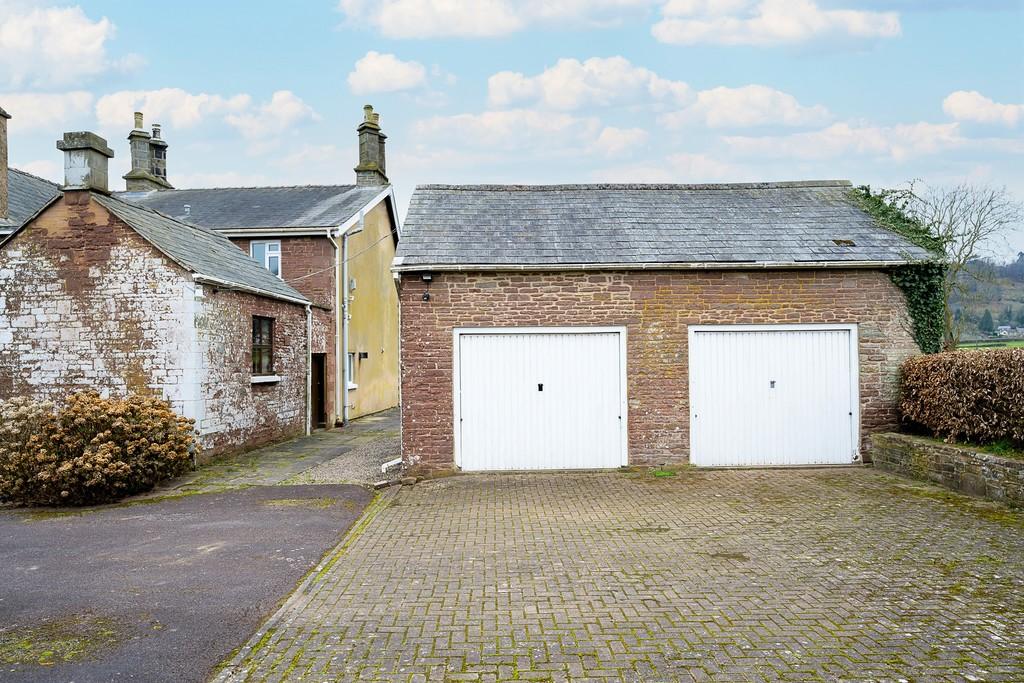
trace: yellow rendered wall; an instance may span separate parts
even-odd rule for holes
[[[348,243],[348,278],[355,281],[356,287],[350,294],[349,353],[356,353],[354,381],[359,387],[348,392],[351,419],[397,406],[399,401],[398,316],[398,299],[396,286],[390,270],[395,251],[395,241],[390,235],[392,227],[386,202],[381,202],[365,216],[363,231],[350,237]],[[368,358],[359,360],[359,352],[367,353]]]

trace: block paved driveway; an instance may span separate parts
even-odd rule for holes
[[[221,672],[221,681],[444,681],[566,680],[621,681],[759,680],[1024,681],[1024,514],[868,469],[766,471],[689,471],[670,478],[618,473],[491,475],[461,476],[402,488],[376,502],[339,548]]]

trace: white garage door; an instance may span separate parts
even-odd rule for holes
[[[626,464],[623,330],[552,330],[456,330],[455,408],[456,412],[456,462],[463,470],[508,470],[610,468]]]
[[[691,328],[689,334],[691,433],[691,462],[696,465],[711,466],[838,464],[853,462],[856,454],[858,410],[856,326],[725,326]]]

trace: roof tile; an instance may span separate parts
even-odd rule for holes
[[[458,265],[679,264],[704,262],[773,263],[864,261],[899,263],[930,258],[930,253],[879,225],[848,198],[849,181],[812,181],[804,182],[709,185],[555,185],[551,186],[489,185],[423,185],[412,196],[397,254],[403,267]],[[838,247],[833,239],[853,239],[855,246]]]

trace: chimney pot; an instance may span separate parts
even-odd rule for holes
[[[65,180],[64,189],[95,191],[109,195],[108,182],[108,160],[114,157],[114,153],[107,145],[107,141],[94,133],[86,131],[64,133],[63,139],[56,142],[56,147],[64,152],[65,166]]]
[[[124,177],[127,191],[144,191],[168,189],[172,187],[166,180],[166,171],[167,143],[161,137],[162,132],[161,124],[152,124],[152,133],[146,131],[143,125],[143,112],[135,112],[135,127],[128,135],[131,160],[131,169]]]

